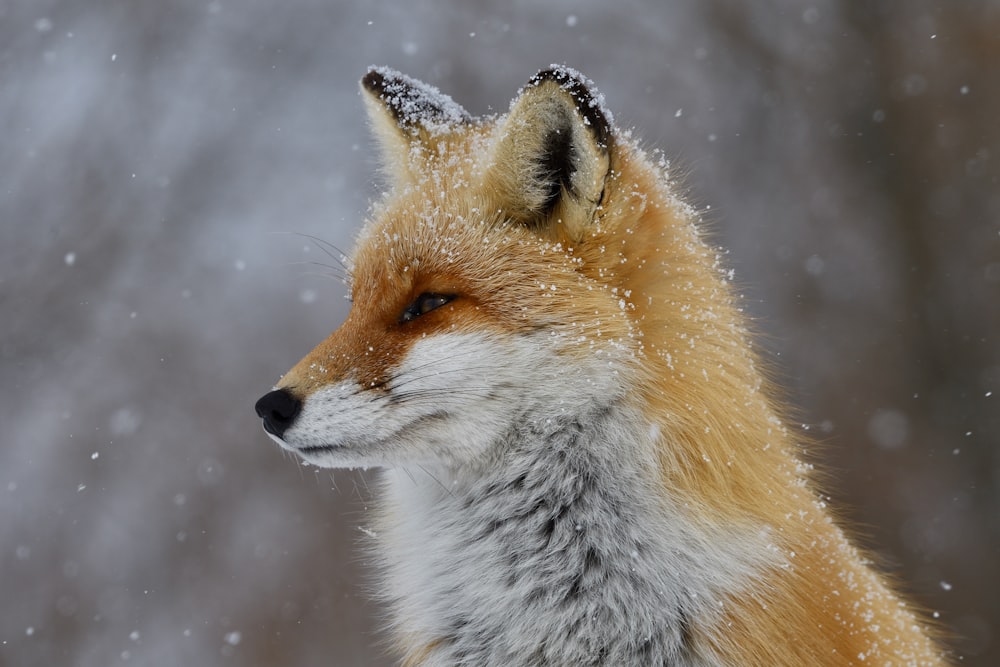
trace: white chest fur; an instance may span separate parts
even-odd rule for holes
[[[649,430],[636,413],[616,404],[591,412],[586,421],[565,419],[555,422],[528,419],[497,448],[501,452],[486,470],[444,477],[419,470],[393,470],[385,472],[385,512],[379,529],[380,553],[386,575],[384,592],[402,632],[436,645],[429,665],[704,665],[712,662],[694,650],[688,638],[689,625],[717,612],[721,593],[739,590],[767,556],[766,535],[708,535],[671,502],[657,482]]]

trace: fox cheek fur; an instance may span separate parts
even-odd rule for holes
[[[375,207],[351,257],[352,310],[344,324],[296,365],[255,407],[275,441],[317,466],[383,466],[375,524],[379,574],[377,592],[389,609],[395,645],[405,665],[944,665],[945,659],[918,619],[851,543],[820,501],[758,361],[716,252],[702,240],[696,213],[679,198],[671,180],[613,120],[592,83],[572,69],[554,66],[534,75],[503,116],[476,119],[438,90],[386,68],[374,68],[362,79],[362,92],[392,189]]]

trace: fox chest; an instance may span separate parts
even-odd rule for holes
[[[621,488],[608,487],[589,471],[552,467],[540,462],[499,478],[449,489],[435,481],[390,473],[388,494],[389,516],[380,533],[388,600],[402,632],[434,646],[435,664],[511,665],[698,664],[688,644],[689,623],[706,601],[705,585],[692,575],[700,565],[690,553],[663,544],[662,536],[650,533],[642,505]]]

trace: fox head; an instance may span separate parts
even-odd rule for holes
[[[349,263],[352,307],[345,322],[296,365],[255,406],[272,438],[310,463],[321,466],[420,465],[468,466],[483,462],[523,431],[581,419],[614,401],[629,389],[629,364],[643,344],[634,324],[642,309],[627,288],[627,276],[646,261],[625,246],[643,246],[640,230],[625,229],[645,201],[621,183],[618,163],[628,159],[617,146],[622,140],[593,85],[576,71],[555,66],[535,74],[501,117],[475,118],[438,90],[388,69],[373,68],[360,85],[392,186],[365,226]]]

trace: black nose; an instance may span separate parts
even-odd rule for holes
[[[300,411],[302,405],[301,401],[285,390],[279,389],[267,393],[256,402],[255,409],[258,416],[262,418],[264,427],[266,431],[280,438],[283,434],[292,424]]]

